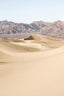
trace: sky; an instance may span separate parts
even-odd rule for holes
[[[20,23],[30,23],[34,21],[39,21],[52,22],[57,20],[61,20],[64,21],[64,0],[0,0],[0,21],[6,20],[15,22]]]

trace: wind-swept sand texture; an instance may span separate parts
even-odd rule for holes
[[[36,36],[37,38],[37,39],[29,40],[15,40],[7,39],[9,40],[4,39],[0,39],[0,96],[64,96],[64,41],[62,41],[54,39],[47,37],[42,36],[42,38],[40,39],[38,39],[41,36],[39,35],[35,35],[32,37]]]

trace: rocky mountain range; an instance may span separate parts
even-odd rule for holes
[[[57,38],[64,39],[64,21],[60,21],[60,20],[50,23],[52,22],[48,22],[38,21],[33,22],[30,24],[18,23],[10,22],[6,20],[4,21],[0,21],[0,38],[24,38],[29,36],[33,34],[40,34],[52,37]]]

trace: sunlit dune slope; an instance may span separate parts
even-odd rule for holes
[[[0,96],[64,96],[64,41],[55,39],[52,38],[39,35],[33,35],[29,37],[28,36],[27,40],[8,39],[0,39]]]
[[[28,52],[34,51],[38,51],[41,50],[37,47],[32,46],[31,43],[29,45],[24,42],[24,40],[13,40],[9,39],[7,40],[1,39],[0,42],[0,48],[1,52],[2,50],[6,52],[12,53],[13,52],[25,52],[29,51]],[[30,45],[31,45],[31,46],[30,47]]]

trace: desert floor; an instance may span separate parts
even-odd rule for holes
[[[45,37],[44,36],[40,39],[38,39],[39,37],[38,35],[37,38],[33,40],[22,40],[0,39],[0,96],[64,96],[64,41]]]

